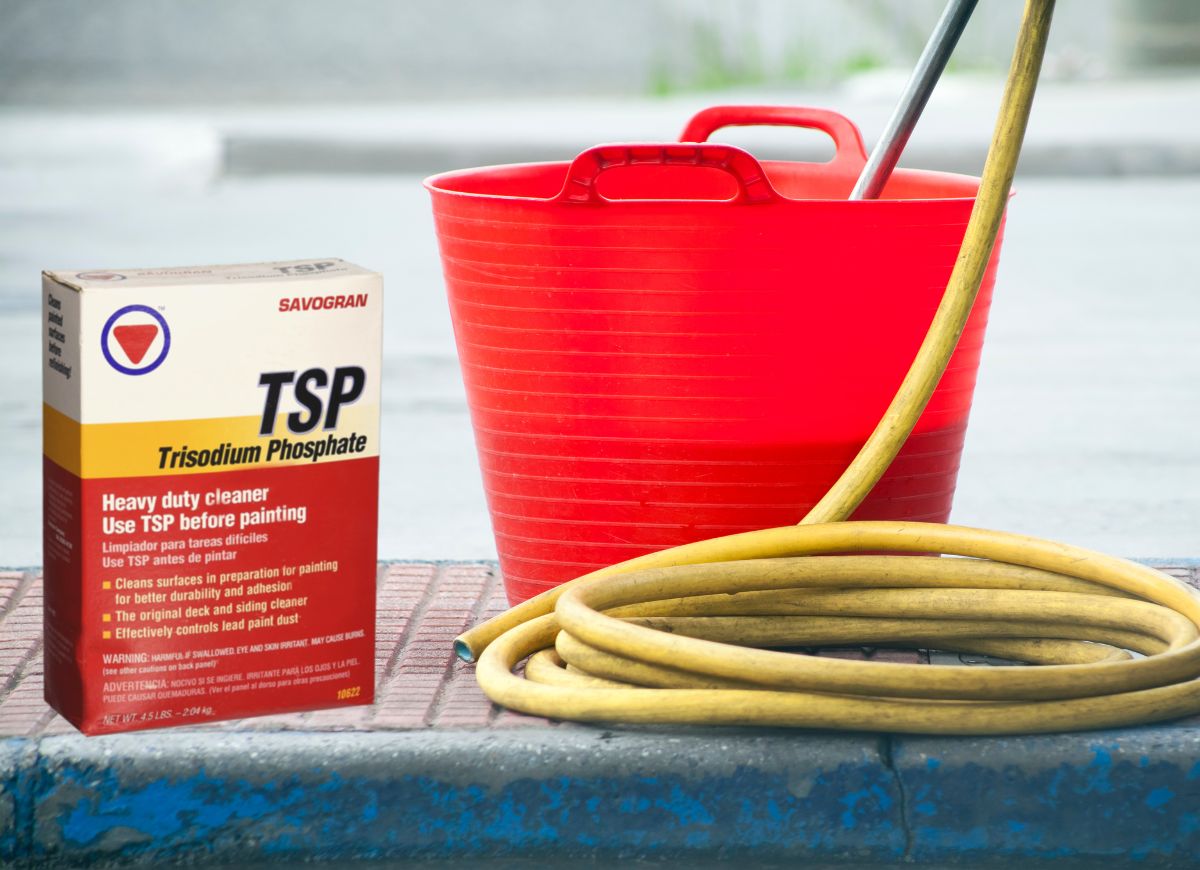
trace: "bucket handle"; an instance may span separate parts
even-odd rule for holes
[[[826,165],[848,173],[859,173],[866,162],[867,156],[862,137],[856,125],[846,116],[831,110],[807,107],[769,106],[753,105],[747,106],[728,105],[710,107],[699,112],[688,122],[680,138],[682,142],[705,142],[715,130],[730,126],[793,126],[819,130],[832,137],[835,147],[835,156]]]
[[[573,203],[598,203],[609,202],[597,191],[596,182],[600,174],[609,168],[638,165],[696,166],[721,170],[732,176],[738,185],[738,195],[731,201],[744,204],[772,202],[779,198],[758,161],[749,153],[739,148],[719,143],[655,143],[651,144],[609,144],[592,147],[579,154],[570,165],[562,191],[554,198],[554,202]]]

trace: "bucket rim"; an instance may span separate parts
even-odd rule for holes
[[[444,171],[425,176],[421,185],[432,195],[460,198],[466,200],[540,204],[551,204],[559,200],[559,192],[549,196],[534,196],[466,191],[445,187],[443,183],[459,178],[518,170],[560,169],[566,172],[573,162],[569,160],[553,160],[490,164]],[[949,171],[897,167],[892,174],[893,178],[912,180],[954,182],[971,184],[977,189],[975,194],[959,196],[924,197],[892,197],[869,200],[852,200],[841,198],[817,197],[799,199],[775,190],[780,203],[842,203],[859,208],[898,203],[923,203],[974,202],[981,176]],[[736,200],[718,199],[679,198],[624,198],[608,200],[610,206],[654,204],[689,204],[739,205]],[[824,166],[830,163],[778,160],[762,160],[763,167],[793,166]],[[1010,194],[1009,199],[1017,194],[1014,189]]]

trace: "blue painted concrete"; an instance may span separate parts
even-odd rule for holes
[[[155,863],[212,858],[227,861],[324,859],[579,856],[674,858],[732,853],[772,858],[852,858],[868,864],[900,859],[906,842],[898,823],[899,789],[868,739],[844,737],[666,735],[557,728],[530,734],[486,732],[300,735],[187,734],[43,741],[32,853],[33,859],[75,864],[139,858]]]
[[[1063,866],[1063,860],[1114,867],[1184,867],[1200,865],[1200,726],[1185,724],[1084,734],[1002,738],[907,738],[748,731],[616,730],[571,726],[499,731],[363,733],[252,733],[185,731],[94,738],[66,737],[0,741],[0,866],[270,862],[390,859],[589,858],[606,862],[635,857],[679,862],[720,859],[765,862],[853,863],[857,866]]]
[[[1200,866],[1200,728],[1169,725],[1128,730],[1010,738],[898,739],[893,760],[906,789],[906,824],[912,839],[911,858],[919,862],[974,864],[986,859],[1002,863],[1019,859],[1066,859],[1135,863],[1141,866]]]
[[[32,780],[37,768],[36,746],[32,741],[16,738],[0,739],[0,866],[8,866],[29,853],[30,846],[29,839],[31,828],[31,798]]]

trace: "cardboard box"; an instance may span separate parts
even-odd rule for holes
[[[232,266],[44,273],[44,456],[45,700],[83,732],[93,734],[372,702],[373,697],[382,293],[381,276],[343,261],[332,259]]]

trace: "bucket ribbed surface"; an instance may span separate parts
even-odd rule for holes
[[[787,198],[753,204],[704,201],[619,201],[580,205],[547,199],[562,183],[566,164],[479,170],[430,181],[455,333],[504,580],[513,602],[600,567],[659,549],[720,535],[796,523],[840,475],[882,415],[924,336],[956,258],[972,203],[974,180],[932,173],[898,172],[887,195],[907,198],[862,202],[797,199],[821,166],[770,162],[766,175]],[[855,517],[945,522],[949,516],[994,280],[995,255],[954,359],[905,448]]]

